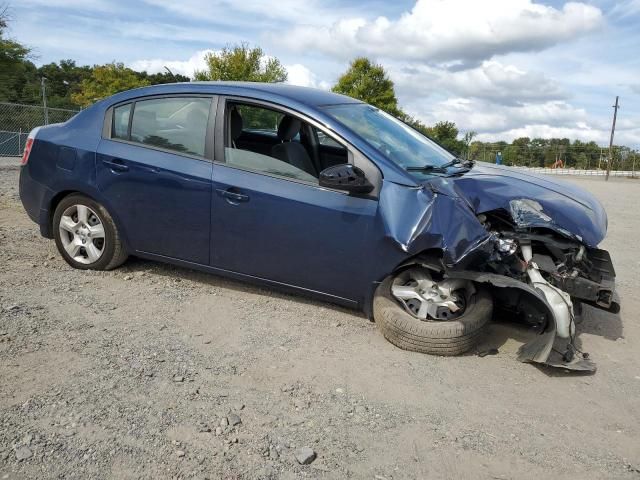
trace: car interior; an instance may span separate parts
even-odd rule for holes
[[[292,115],[260,106],[240,103],[229,103],[227,107],[227,146],[225,153],[227,163],[262,172],[296,178],[307,181],[317,181],[320,172],[326,168],[334,165],[348,163],[347,149],[312,125]]]

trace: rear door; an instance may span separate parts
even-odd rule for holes
[[[212,132],[215,98],[211,96],[177,96],[147,98],[116,106],[108,113],[102,140],[98,146],[96,162],[98,187],[104,194],[114,215],[124,231],[129,244],[135,251],[154,254],[209,265],[212,164],[207,158],[212,150],[213,141]]]

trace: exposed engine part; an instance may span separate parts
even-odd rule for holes
[[[470,281],[459,279],[447,279],[435,282],[426,270],[417,268],[410,268],[399,274],[394,280],[391,287],[392,294],[404,307],[410,314],[422,320],[451,320],[459,316],[464,312],[467,297],[473,293],[473,286]]]
[[[527,325],[537,332],[541,332],[545,330],[548,322],[547,308],[537,298],[533,297],[525,292],[514,288],[499,288],[494,290],[494,310],[496,318],[507,321],[517,321]]]
[[[497,250],[503,255],[509,256],[515,254],[517,250],[518,246],[517,242],[513,239],[500,237],[497,241]]]
[[[600,250],[591,249],[587,255],[585,247],[576,248],[576,254],[568,254],[565,261],[556,264],[550,255],[534,253],[533,261],[541,271],[547,273],[549,282],[574,298],[578,299],[602,309],[615,312],[620,309],[618,304],[614,305],[613,291],[615,274],[610,267],[611,263],[608,253]]]
[[[584,303],[615,313],[619,311],[619,304],[615,295],[615,274],[610,257],[606,251],[597,249],[579,235],[568,232],[558,225],[543,211],[539,202],[531,199],[514,199],[507,209],[501,208],[476,214],[476,218],[489,236],[455,265],[446,261],[426,262],[420,258],[421,264],[447,279],[463,279],[492,285],[496,311],[508,320],[517,320],[530,326],[538,334],[519,349],[518,357],[521,361],[538,363],[575,370],[595,371],[595,365],[588,356],[577,348],[574,342],[576,322],[574,305]]]
[[[518,227],[526,227],[539,221],[547,223],[552,221],[552,218],[543,212],[543,208],[540,203],[535,200],[528,198],[510,200],[509,204],[511,216]]]
[[[524,259],[527,263],[527,274],[532,285],[536,288],[542,291],[554,313],[556,324],[556,334],[561,338],[571,338],[575,333],[575,326],[572,320],[573,314],[572,304],[570,295],[547,282],[540,272],[539,268],[533,260],[532,248],[530,244],[522,244],[520,247]]]

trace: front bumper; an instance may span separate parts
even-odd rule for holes
[[[580,277],[559,279],[554,285],[566,292],[574,299],[577,299],[586,304],[615,313],[619,311],[619,304],[616,300],[615,293],[615,272],[609,252],[605,250],[595,249],[589,249],[588,253],[588,257],[592,267],[589,278]]]
[[[570,370],[595,372],[597,367],[587,353],[581,351],[575,344],[576,333],[575,328],[577,306],[581,303],[587,304],[599,309],[616,314],[620,311],[619,299],[615,291],[615,272],[610,255],[606,250],[590,249],[587,255],[593,266],[588,278],[581,277],[571,278],[565,278],[554,281],[552,285],[566,293],[571,297],[572,304],[567,306],[570,313],[570,334],[568,338],[564,335],[559,335],[557,330],[559,318],[557,309],[549,304],[550,320],[543,332],[518,350],[518,360],[525,362],[533,362]]]

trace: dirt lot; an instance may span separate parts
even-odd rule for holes
[[[598,196],[610,214],[610,233],[603,246],[611,251],[617,268],[623,309],[620,317],[589,309],[579,331],[583,347],[600,367],[595,376],[573,375],[516,362],[515,351],[529,335],[524,329],[493,323],[481,347],[498,346],[499,355],[480,358],[474,352],[458,358],[442,358],[403,352],[386,342],[373,324],[356,312],[179,268],[133,259],[114,272],[102,273],[74,271],[58,256],[53,242],[43,239],[21,208],[17,191],[18,167],[0,161],[0,478],[358,478],[381,479],[424,478],[582,478],[640,478],[640,367],[639,363],[640,261],[637,238],[640,231],[640,181],[572,179]],[[300,447],[310,447],[318,456],[310,465],[299,465],[295,455]]]

